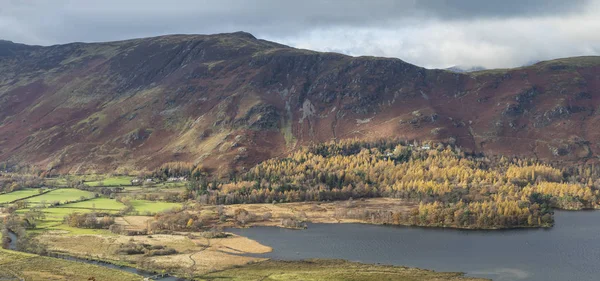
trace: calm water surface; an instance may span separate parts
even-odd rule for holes
[[[508,230],[498,231],[475,231],[402,227],[353,224],[310,224],[308,230],[291,230],[272,227],[258,227],[246,229],[228,229],[228,231],[248,237],[273,248],[273,252],[263,255],[275,259],[290,260],[312,258],[338,258],[367,263],[377,263],[399,265],[432,269],[438,271],[465,271],[469,276],[490,278],[497,281],[512,280],[549,281],[571,281],[600,280],[600,211],[589,211],[575,212],[557,211],[555,215],[556,225],[551,229]]]

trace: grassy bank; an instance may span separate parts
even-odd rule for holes
[[[142,277],[138,275],[94,265],[41,256],[34,255],[0,249],[0,279],[5,280],[26,280],[31,281],[62,280],[68,281],[91,280],[110,280],[119,281],[142,280]]]
[[[59,208],[67,208],[84,209],[109,210],[113,210],[117,211],[126,208],[124,204],[117,201],[113,199],[105,198],[97,198],[89,200],[73,203],[67,204],[59,206]]]
[[[0,194],[0,204],[10,203],[11,202],[25,198],[31,197],[34,196],[41,194],[40,193],[39,189],[22,189],[24,190],[20,190],[8,193],[2,194]]]
[[[174,203],[157,201],[137,200],[132,200],[131,203],[135,210],[141,214],[153,214],[161,212],[172,209],[181,208],[182,204],[180,203]]]
[[[28,202],[33,203],[40,203],[44,202],[48,203],[57,202],[63,203],[73,201],[75,201],[87,198],[93,198],[94,194],[90,192],[72,188],[62,188],[60,189],[56,189],[38,196],[33,197],[27,200]]]
[[[388,266],[364,264],[340,260],[328,260],[315,259],[303,261],[274,261],[270,260],[241,267],[229,269],[204,275],[198,280],[219,280],[242,281],[253,281],[260,280],[264,281],[287,280],[324,281],[376,281],[385,280],[408,281],[424,281],[469,280],[473,281],[482,279],[464,277],[462,273],[455,273],[437,272],[415,268],[411,268],[395,266]]]
[[[135,177],[128,176],[116,176],[112,177],[109,177],[94,181],[85,181],[86,185],[94,187],[99,186],[131,186],[131,180],[135,179],[133,178]]]

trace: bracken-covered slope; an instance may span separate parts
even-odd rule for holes
[[[345,138],[398,138],[454,142],[468,149],[492,154],[515,155],[562,161],[590,161],[596,159],[600,148],[600,57],[582,57],[543,62],[524,68],[461,73],[420,68],[397,59],[368,57],[356,57],[297,49],[258,39],[246,32],[211,35],[176,35],[116,42],[87,44],[79,43],[46,47],[22,45],[0,40],[0,162],[33,164],[47,171],[81,173],[152,169],[166,162],[179,161],[198,163],[223,174],[232,169],[246,169],[260,161],[287,153],[301,145]]]

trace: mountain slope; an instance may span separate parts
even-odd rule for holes
[[[199,163],[223,175],[230,169],[244,169],[266,159],[287,153],[300,145],[344,138],[382,138],[389,137],[454,142],[468,149],[494,154],[517,155],[551,160],[580,161],[595,159],[599,150],[600,132],[594,128],[599,120],[600,92],[600,57],[586,57],[555,60],[511,70],[489,70],[462,74],[421,68],[396,59],[350,56],[296,49],[275,43],[256,39],[251,34],[239,33],[211,35],[175,35],[115,42],[90,44],[78,43],[46,47],[20,45],[5,41],[0,41],[0,162],[27,163],[58,172],[125,172],[137,169],[152,169],[166,162],[177,161]]]

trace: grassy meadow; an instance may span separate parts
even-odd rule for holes
[[[131,203],[135,210],[141,214],[147,214],[145,213],[153,214],[173,209],[177,208],[181,208],[182,204],[180,203],[160,202],[156,201],[138,200],[132,200]]]
[[[37,195],[39,194],[39,189],[22,189],[24,190],[20,190],[0,195],[0,204],[3,204],[15,201],[24,198]]]
[[[65,208],[46,208],[42,210],[46,215],[46,220],[61,221],[66,216],[73,213],[90,213],[94,211],[93,209],[89,209]],[[116,211],[112,211],[112,214],[117,212]],[[102,211],[104,212],[108,212],[107,211]],[[111,213],[109,210],[108,213]]]
[[[116,210],[116,211],[124,209],[126,206],[122,203],[119,202],[114,199],[106,198],[94,198],[94,199],[78,202],[61,205],[57,208],[63,208],[86,209],[90,209],[103,210],[101,211],[108,210]]]
[[[99,180],[89,181],[85,181],[84,183],[89,186],[93,187],[102,186],[111,186],[109,187],[118,186],[131,186],[131,180],[135,179],[133,178],[135,177],[128,176],[113,176],[115,177],[110,177]]]
[[[377,281],[384,280],[407,281],[441,281],[478,280],[483,281],[484,279],[471,278],[463,277],[463,273],[453,273],[437,272],[420,269],[395,266],[390,266],[363,264],[341,260],[327,260],[313,259],[315,260],[297,261],[268,261],[251,264],[245,266],[232,268],[226,270],[215,272],[202,276],[199,280],[212,280],[249,281],[261,280],[264,281],[287,280],[326,281]]]
[[[59,189],[53,190],[44,194],[27,199],[28,202],[34,203],[38,203],[47,202],[45,203],[59,202],[63,203],[71,201],[76,201],[82,198],[94,198],[94,193],[77,189],[71,188],[61,188]]]
[[[34,188],[5,193],[0,195],[0,204],[6,204],[17,201],[24,201],[30,203],[15,212],[20,215],[24,215],[34,207],[41,207],[45,217],[35,222],[35,228],[27,231],[34,233],[40,233],[50,230],[58,230],[71,234],[112,234],[107,230],[82,229],[70,227],[64,223],[64,217],[74,213],[101,213],[116,214],[128,207],[115,199],[102,196],[96,198],[96,193],[73,188],[44,189],[44,193]],[[134,199],[130,201],[133,208],[130,214],[150,215],[177,208],[181,208],[182,204],[159,201]],[[166,193],[177,193],[182,188],[175,184],[162,185],[153,187],[129,186],[119,194],[132,198],[149,193],[160,196]],[[105,185],[118,185],[130,181],[131,177],[120,176],[97,181]],[[58,178],[51,180],[55,183],[65,179]],[[60,205],[53,206],[49,204],[60,201]],[[0,217],[4,214],[0,213]]]
[[[90,280],[132,281],[134,280],[138,281],[144,279],[140,276],[135,274],[94,265],[35,255],[12,251],[0,249],[0,280],[21,280],[36,281],[59,280],[69,281]]]

